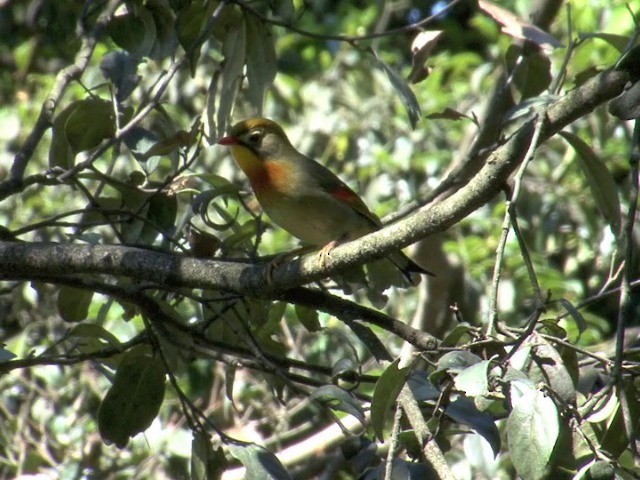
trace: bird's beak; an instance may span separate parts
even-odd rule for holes
[[[240,144],[239,140],[236,137],[232,136],[226,136],[218,140],[218,144],[227,146],[232,145],[236,145]]]

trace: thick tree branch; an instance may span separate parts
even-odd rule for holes
[[[454,194],[438,204],[426,206],[403,220],[355,241],[339,246],[333,250],[324,267],[318,262],[315,253],[276,268],[272,273],[272,282],[266,282],[268,266],[199,259],[121,246],[106,246],[16,243],[8,242],[0,243],[0,276],[4,279],[19,279],[38,274],[61,275],[72,273],[106,274],[129,277],[176,286],[217,289],[255,296],[268,296],[273,298],[275,293],[324,278],[346,268],[384,256],[393,250],[407,246],[432,233],[444,231],[493,198],[522,160],[529,147],[533,132],[533,119],[490,155],[481,171]],[[626,81],[626,74],[619,71],[607,71],[597,76],[548,107],[547,118],[540,137],[540,142],[545,141],[564,127],[622,91]]]

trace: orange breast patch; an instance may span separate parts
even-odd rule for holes
[[[291,177],[288,166],[278,162],[269,161],[271,162],[263,162],[262,168],[254,170],[250,178],[251,183],[253,188],[256,193],[269,194],[275,191],[285,193],[292,187],[291,182]]]

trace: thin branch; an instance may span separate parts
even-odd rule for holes
[[[397,35],[403,33],[419,31],[425,26],[441,18],[449,11],[464,0],[454,0],[446,5],[435,14],[425,18],[415,23],[401,27],[384,31],[361,35],[344,35],[340,34],[336,35],[315,33],[297,27],[287,22],[270,17],[267,17],[244,1],[240,0],[232,0],[228,3],[235,3],[262,21],[274,25],[286,28],[286,29],[304,36],[319,40],[334,41],[340,41],[352,44],[362,41]]]

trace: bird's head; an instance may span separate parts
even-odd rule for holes
[[[293,148],[284,131],[278,124],[271,120],[263,118],[252,118],[240,122],[234,125],[231,129],[228,136],[221,138],[218,142],[219,144],[232,147],[243,147],[252,153],[262,161],[275,160],[282,157],[286,150]]]

